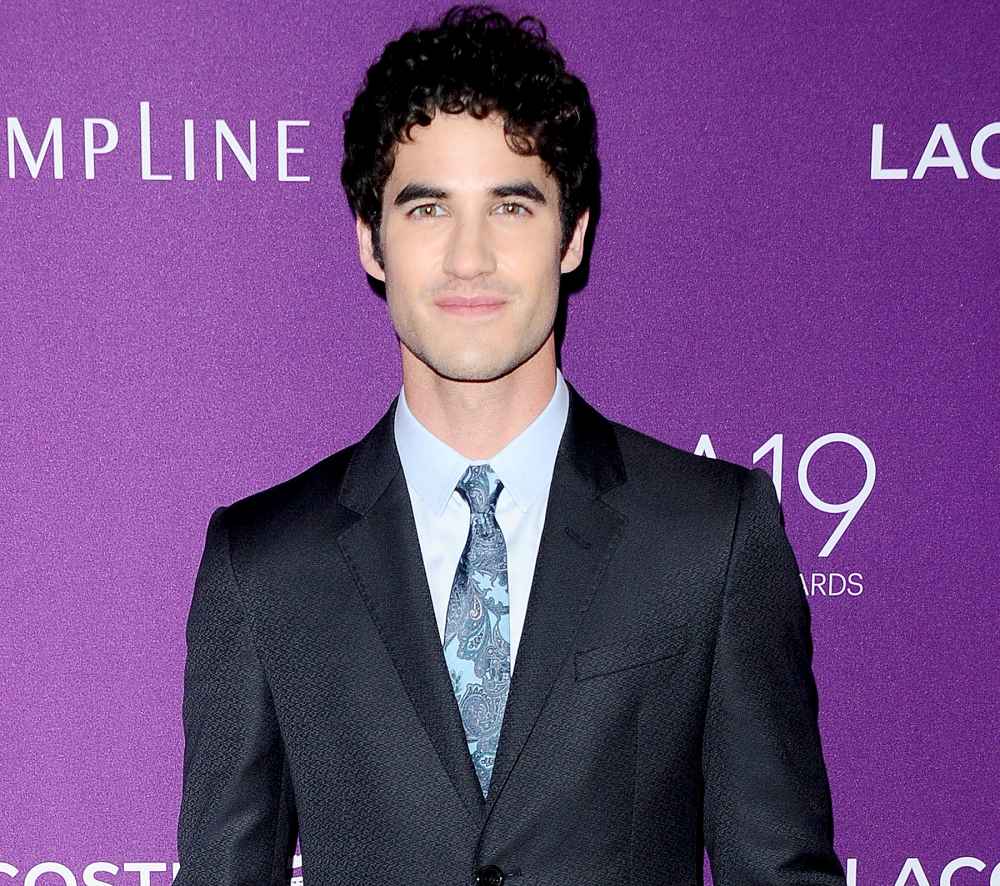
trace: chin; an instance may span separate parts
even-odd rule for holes
[[[474,382],[486,382],[494,380],[506,374],[509,370],[492,364],[473,364],[445,362],[432,367],[441,376],[455,381]]]
[[[451,334],[434,336],[431,331],[420,340],[412,338],[404,343],[413,356],[439,376],[453,381],[472,382],[487,382],[503,377],[518,368],[537,351],[538,347],[525,349],[521,340],[522,347],[513,349],[493,347],[488,343],[480,341],[474,344],[467,338],[463,341]]]
[[[453,355],[438,355],[429,359],[421,358],[434,372],[443,377],[454,381],[481,382],[491,381],[506,374],[516,367],[516,361],[499,359],[497,354],[474,354],[464,358]]]

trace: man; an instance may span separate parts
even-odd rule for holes
[[[693,456],[604,418],[561,376],[553,332],[562,277],[580,266],[597,187],[594,115],[585,86],[569,73],[536,19],[515,22],[486,8],[455,9],[434,27],[404,34],[374,64],[346,119],[343,180],[354,212],[361,265],[383,287],[402,353],[403,388],[365,438],[275,487],[214,511],[189,615],[183,715],[186,741],[179,829],[180,886],[285,883],[296,836],[300,837],[305,884],[513,884],[517,886],[700,883],[705,847],[719,886],[844,883],[832,842],[831,801],[818,730],[809,614],[771,480],[765,472]]]

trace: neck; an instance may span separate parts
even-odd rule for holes
[[[556,378],[554,339],[551,335],[541,349],[513,371],[491,381],[457,381],[442,377],[404,348],[403,353],[403,385],[407,404],[414,416],[437,437],[470,460],[490,459],[523,431],[543,410],[553,396]]]

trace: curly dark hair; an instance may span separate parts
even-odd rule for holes
[[[379,59],[371,65],[350,109],[344,113],[344,158],[340,176],[353,214],[371,227],[376,261],[384,267],[380,238],[382,192],[394,166],[396,144],[409,138],[413,125],[429,125],[435,113],[468,113],[478,120],[498,112],[503,119],[505,138],[512,151],[524,156],[537,154],[559,185],[562,238],[560,254],[564,254],[580,214],[595,205],[599,197],[596,118],[585,83],[566,70],[564,58],[549,41],[544,23],[527,14],[513,21],[503,13],[484,5],[453,6],[433,26],[410,30],[387,44]]]

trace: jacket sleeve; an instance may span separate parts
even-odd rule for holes
[[[179,868],[173,886],[260,886],[290,882],[291,860],[298,831],[291,780],[266,675],[256,653],[231,564],[225,508],[218,508],[211,516],[186,627],[187,650],[182,711],[184,736],[183,781],[177,832]]]
[[[716,886],[845,886],[844,870],[833,848],[832,804],[818,726],[818,696],[813,674],[809,605],[802,588],[798,566],[784,529],[784,520],[771,478],[763,469],[745,471],[725,584],[713,660],[702,748],[705,841]]]

